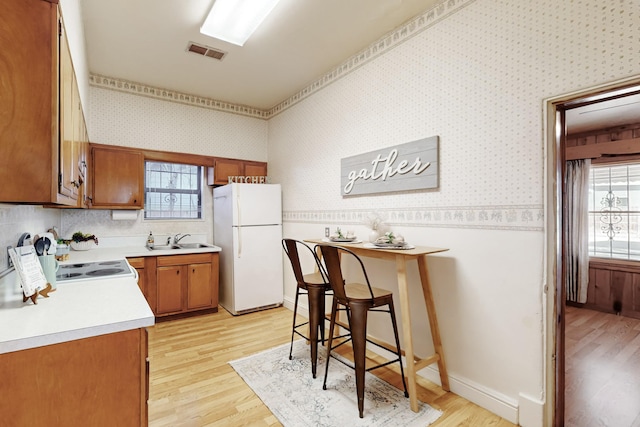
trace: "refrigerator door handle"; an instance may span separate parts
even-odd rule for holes
[[[240,192],[238,187],[236,198],[236,205],[238,221],[238,238],[237,253],[237,257],[240,258],[241,257],[242,249],[242,242],[241,231],[242,227],[240,225],[242,224],[241,219],[241,213],[240,196]]]

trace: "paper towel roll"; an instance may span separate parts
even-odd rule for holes
[[[112,220],[137,220],[139,210],[112,210]]]

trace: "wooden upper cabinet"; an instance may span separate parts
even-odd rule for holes
[[[0,74],[2,82],[0,86],[0,182],[6,183],[0,189],[0,202],[55,204],[76,205],[76,199],[60,193],[58,185],[59,173],[59,44],[62,27],[60,23],[57,2],[37,0],[5,1],[0,16],[0,38],[2,45],[0,52]]]
[[[91,169],[92,207],[110,209],[142,209],[144,205],[144,154],[139,151],[113,146],[95,146],[91,145]]]
[[[267,176],[267,163],[263,162],[254,162],[244,161],[244,171],[243,175],[250,177],[258,177]]]
[[[242,163],[240,160],[226,159],[217,159],[214,164],[213,174],[214,178],[212,185],[224,185],[228,183],[228,176],[237,176],[241,175],[242,171]]]
[[[229,183],[231,178],[231,182],[245,182],[244,177],[267,177],[267,163],[232,159],[216,159],[214,163],[214,168],[208,172],[208,185],[225,185]]]
[[[61,30],[60,43],[60,87],[60,135],[59,158],[59,192],[64,195],[76,200],[78,199],[78,190],[80,186],[77,166],[79,157],[78,136],[78,114],[75,107],[79,104],[79,97],[69,49],[65,32]]]

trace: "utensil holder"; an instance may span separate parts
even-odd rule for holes
[[[56,289],[56,274],[59,268],[59,262],[55,259],[55,255],[45,255],[43,256],[38,256],[39,261],[42,266],[43,272],[47,281],[47,282],[51,284],[52,289]]]

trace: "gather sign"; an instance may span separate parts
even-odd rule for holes
[[[341,159],[341,191],[343,196],[381,193],[422,189],[438,188],[438,136],[430,137],[383,149]]]

